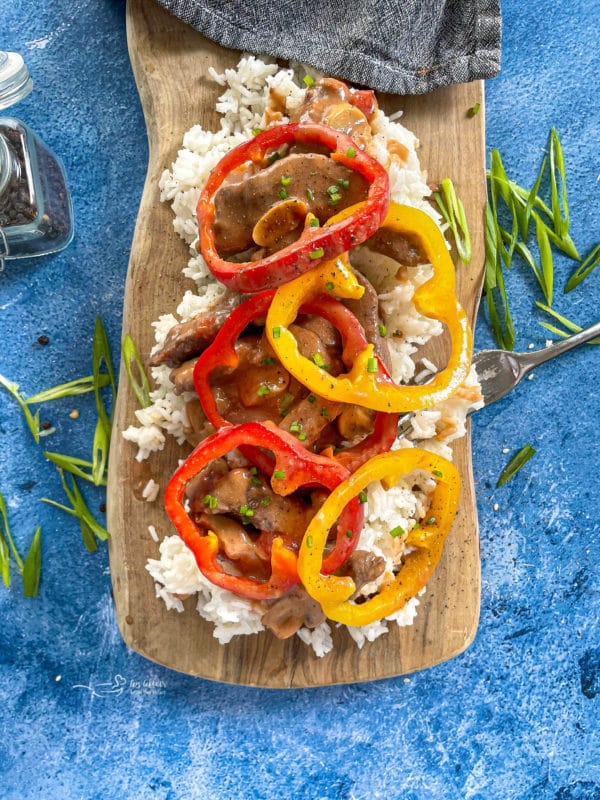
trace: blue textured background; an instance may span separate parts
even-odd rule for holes
[[[118,633],[111,602],[106,550],[88,556],[72,519],[38,502],[41,496],[62,497],[55,471],[35,448],[18,410],[6,394],[0,394],[0,489],[7,499],[14,535],[23,547],[38,522],[44,527],[44,573],[39,599],[22,599],[18,579],[10,591],[0,588],[0,794],[4,798],[75,798],[183,800],[280,800],[424,800],[428,798],[599,800],[600,794],[599,522],[598,511],[600,350],[588,347],[537,370],[533,382],[474,418],[474,462],[480,515],[483,586],[481,623],[475,643],[463,656],[426,672],[374,684],[289,693],[216,686],[159,668],[126,649]],[[9,263],[0,278],[0,370],[30,393],[88,372],[94,317],[101,313],[115,349],[120,332],[124,276],[147,155],[144,124],[126,50],[123,3],[116,0],[4,0],[0,28],[2,47],[23,52],[35,80],[35,92],[16,109],[64,160],[70,177],[77,228],[75,241],[65,253],[42,260]],[[584,253],[600,239],[599,13],[597,0],[512,2],[504,3],[503,73],[487,85],[487,144],[501,149],[510,173],[529,186],[535,177],[550,126],[557,125],[567,159],[573,237]],[[56,451],[87,455],[94,412],[90,398],[47,404],[43,413],[58,429],[46,444]],[[509,283],[520,349],[543,345],[547,337],[532,306],[536,290],[528,276],[513,269]],[[582,288],[565,297],[558,290],[555,308],[585,325],[600,317],[600,268]],[[538,453],[515,479],[498,491],[493,488],[507,455],[529,441]],[[492,345],[488,325],[481,315],[476,337],[478,348]],[[561,287],[570,264],[557,262]],[[51,338],[46,348],[36,343],[43,332]],[[67,415],[74,406],[82,412],[77,421]],[[90,493],[90,503],[96,509],[103,499]]]

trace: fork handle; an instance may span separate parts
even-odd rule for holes
[[[526,371],[557,356],[594,338],[600,336],[600,321],[561,341],[555,343],[548,347],[532,352],[527,352],[520,354],[520,362]]]

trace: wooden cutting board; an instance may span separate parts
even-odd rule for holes
[[[185,613],[169,612],[155,596],[153,581],[145,570],[146,559],[158,557],[158,546],[148,534],[148,525],[154,525],[161,538],[174,532],[162,507],[162,489],[184,451],[172,442],[150,460],[151,474],[161,485],[161,494],[154,504],[136,498],[132,488],[136,478],[134,445],[123,440],[119,433],[134,421],[135,401],[122,365],[115,428],[110,456],[108,492],[108,525],[111,533],[110,561],[118,623],[126,643],[140,654],[163,665],[192,675],[230,683],[276,688],[305,687],[381,679],[427,668],[461,653],[475,637],[479,613],[480,573],[477,517],[472,474],[470,435],[455,445],[455,459],[463,478],[461,505],[441,561],[420,604],[416,623],[408,629],[390,625],[390,633],[359,650],[344,630],[334,630],[334,651],[319,660],[297,637],[281,642],[267,632],[254,636],[240,636],[224,647],[212,637],[212,627],[195,612],[193,598],[185,601]],[[171,208],[159,202],[158,180],[163,170],[175,160],[184,132],[196,123],[215,129],[218,123],[214,107],[220,89],[207,77],[210,64],[219,71],[236,64],[240,54],[217,46],[164,11],[154,0],[127,0],[127,32],[130,55],[146,119],[150,151],[148,171],[134,234],[125,292],[123,332],[131,334],[146,362],[154,338],[151,323],[161,314],[173,311],[190,284],[180,273],[188,258],[187,246],[173,233]],[[404,109],[403,123],[421,139],[421,162],[432,182],[451,177],[465,206],[473,241],[473,259],[470,266],[457,265],[459,295],[473,323],[480,293],[484,255],[483,214],[485,200],[483,83],[479,82],[441,89],[427,96],[380,98],[386,112]],[[482,106],[473,118],[467,112],[477,102]]]

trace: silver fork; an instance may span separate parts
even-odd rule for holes
[[[600,321],[593,325],[563,340],[539,350],[519,353],[501,350],[483,350],[475,354],[473,361],[479,379],[485,407],[504,397],[535,367],[560,355],[600,335]],[[406,434],[410,428],[412,413],[401,417],[399,424],[399,435]],[[418,381],[424,383],[431,377],[431,372],[424,380]]]

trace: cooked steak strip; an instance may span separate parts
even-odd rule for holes
[[[219,458],[214,460],[191,480],[188,483],[186,487],[186,494],[191,512],[198,514],[204,513],[208,508],[203,499],[208,495],[212,495],[216,484],[229,473],[229,469],[224,458]]]
[[[361,298],[357,300],[345,300],[345,305],[351,310],[363,327],[368,341],[374,344],[375,352],[381,359],[387,368],[391,371],[391,359],[387,339],[380,334],[381,318],[379,312],[379,302],[377,293],[374,288],[364,275],[355,269],[355,275],[359,282],[365,289]]]
[[[330,374],[336,375],[345,370],[343,363],[340,357],[341,353],[341,348],[328,347],[323,341],[317,333],[300,324],[292,323],[289,327],[290,332],[294,335],[298,344],[298,348],[301,354],[310,360],[314,360],[315,355],[322,358],[323,362]]]
[[[201,529],[213,531],[219,540],[219,550],[238,567],[246,577],[267,578],[270,570],[269,562],[264,560],[257,549],[255,541],[242,525],[227,516],[218,514],[204,514],[195,518],[196,522]]]
[[[303,315],[298,319],[298,324],[302,326],[305,330],[310,331],[319,337],[324,346],[328,348],[341,348],[341,337],[339,331],[326,319],[317,315]]]
[[[276,204],[281,202],[283,189],[285,188],[284,200],[293,199],[301,200],[322,224],[344,208],[367,199],[368,182],[356,172],[334,162],[329,156],[315,153],[294,153],[253,174],[234,182],[224,183],[214,196],[215,214],[214,221],[215,243],[218,252],[223,256],[240,252],[253,246],[252,232],[257,222]],[[341,198],[339,203],[333,204],[327,190],[334,185],[338,187]],[[281,181],[283,177],[287,183],[284,188]]]
[[[223,324],[239,301],[239,295],[229,294],[223,296],[219,303],[212,308],[196,315],[189,320],[175,325],[170,330],[161,349],[150,358],[149,362],[150,366],[157,366],[165,364],[171,367],[177,367],[187,360],[200,354],[212,341]]]
[[[306,505],[295,497],[284,497],[274,492],[265,476],[254,475],[249,468],[240,467],[232,470],[216,482],[211,493],[218,501],[214,509],[204,509],[209,513],[231,514],[260,530],[282,532],[295,541],[300,541],[314,513],[312,506]]]
[[[287,594],[275,601],[266,613],[261,618],[262,623],[280,639],[286,639],[293,635],[302,627],[314,628],[325,621],[325,616],[319,604],[309,596],[302,586],[296,585]]]
[[[216,431],[214,426],[208,421],[200,403],[197,398],[193,398],[186,402],[185,409],[188,420],[188,424],[184,426],[183,431],[188,443],[195,447],[203,440]]]
[[[368,551],[362,550],[355,550],[348,558],[336,574],[350,576],[354,582],[356,587],[351,599],[355,598],[363,587],[379,578],[385,572],[386,564],[385,559]]]
[[[306,438],[301,441],[308,449],[317,441],[321,433],[338,415],[343,408],[343,404],[327,400],[310,394],[309,397],[315,397],[314,401],[305,398],[295,404],[280,423],[280,427],[289,432],[291,427],[300,429],[295,432],[304,434]]]
[[[174,386],[174,393],[179,395],[186,391],[194,391],[194,381],[193,379],[194,369],[197,359],[195,358],[183,362],[182,364],[172,370],[169,377]]]
[[[393,259],[403,266],[418,266],[416,265],[427,263],[428,259],[422,250],[418,242],[414,240],[407,234],[403,234],[384,228],[380,228],[375,234],[366,241],[365,245],[371,250]]]

